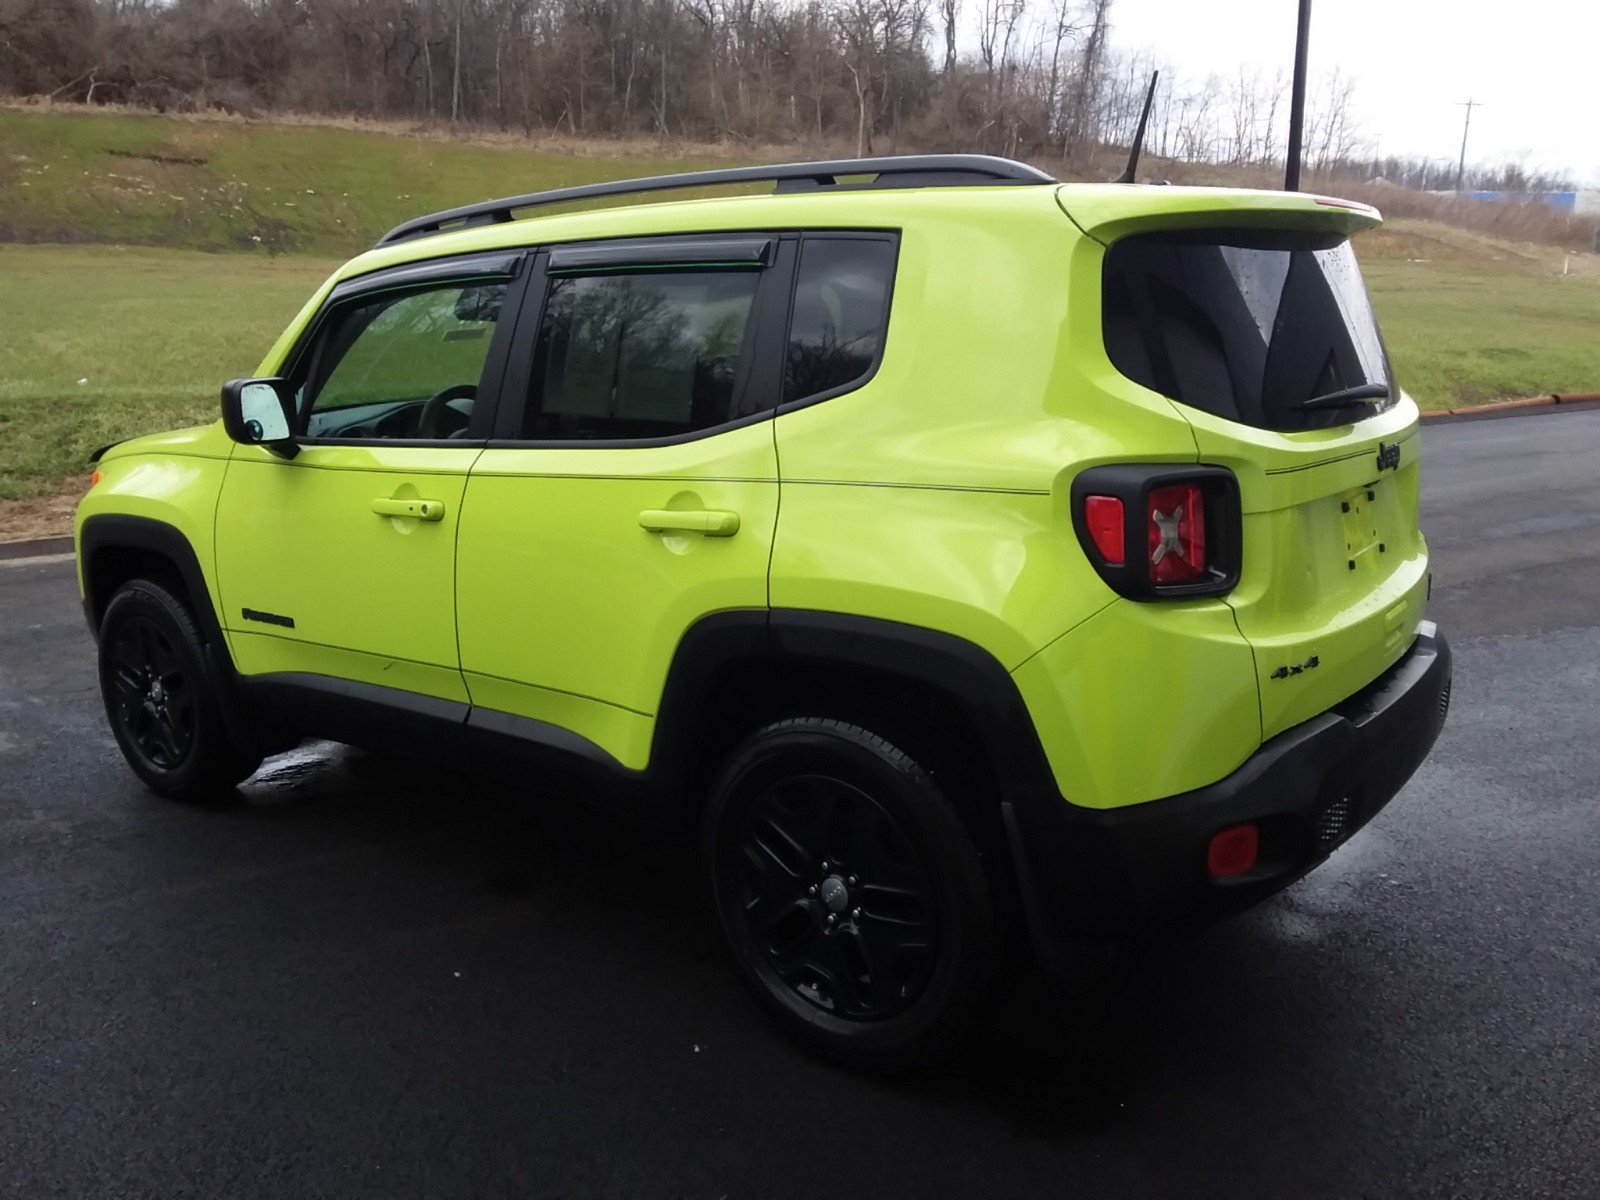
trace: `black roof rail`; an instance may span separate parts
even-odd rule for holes
[[[411,219],[393,228],[376,243],[379,247],[457,229],[510,222],[518,210],[590,199],[681,189],[759,182],[776,182],[780,192],[843,187],[903,187],[1040,184],[1057,182],[1053,177],[1028,165],[998,157],[983,155],[943,154],[850,159],[756,167],[740,167],[580,185],[471,204]],[[867,185],[839,185],[839,176],[875,175]]]

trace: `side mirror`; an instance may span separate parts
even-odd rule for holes
[[[221,404],[225,430],[233,440],[246,445],[263,445],[286,457],[293,457],[298,451],[293,432],[296,413],[293,395],[286,381],[278,378],[231,380],[222,387]]]

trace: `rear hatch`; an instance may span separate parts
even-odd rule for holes
[[[1416,636],[1427,594],[1427,554],[1418,527],[1417,410],[1396,385],[1349,237],[1379,220],[1373,209],[1296,194],[1232,193],[1204,189],[1092,188],[1083,203],[1067,188],[1061,202],[1085,230],[1106,244],[1102,324],[1108,356],[1122,375],[1171,399],[1193,429],[1200,462],[1228,467],[1238,477],[1244,548],[1238,585],[1225,596],[1256,658],[1264,738],[1304,721],[1359,690],[1400,658]]]

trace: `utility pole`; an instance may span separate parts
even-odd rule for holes
[[[1468,135],[1473,107],[1482,107],[1482,103],[1470,98],[1460,104],[1466,111],[1455,189],[1458,194],[1463,191],[1465,161]]]
[[[1300,184],[1308,47],[1311,7],[1311,0],[1299,0],[1297,34],[1291,93],[1285,179],[1285,191],[1299,191]]]

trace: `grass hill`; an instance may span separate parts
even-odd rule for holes
[[[88,452],[110,440],[212,418],[220,381],[248,373],[314,287],[340,259],[369,246],[381,232],[404,218],[480,198],[582,182],[796,155],[792,148],[747,148],[744,159],[719,158],[711,147],[675,153],[644,145],[453,141],[391,129],[0,108],[0,244],[0,284],[0,502],[45,497],[79,486]],[[1441,407],[1554,391],[1600,391],[1600,260],[1543,245],[1502,240],[1436,222],[1402,218],[1356,241],[1401,383],[1426,406]],[[33,532],[14,505],[0,508],[0,540]],[[45,528],[59,527],[67,508],[48,509]]]
[[[509,138],[477,144],[428,136],[405,136],[399,127],[336,126],[77,110],[0,108],[0,241],[61,243],[110,242],[209,251],[284,253],[349,256],[407,217],[481,199],[602,180],[729,165],[741,160],[715,156],[703,148],[675,154],[643,143],[551,143],[537,147]]]

